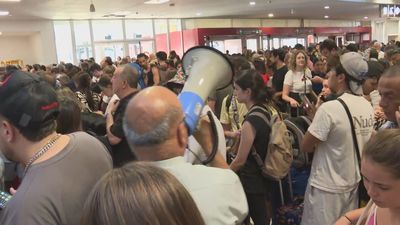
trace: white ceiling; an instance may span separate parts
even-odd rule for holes
[[[379,8],[377,3],[391,3],[391,0],[280,0],[170,0],[170,2],[159,5],[148,5],[144,4],[144,0],[92,0],[96,8],[96,13],[89,13],[90,0],[22,0],[18,3],[0,2],[0,10],[5,10],[10,11],[11,16],[0,17],[0,21],[5,20],[48,19],[79,19],[102,18],[104,15],[123,11],[127,11],[127,18],[191,18],[214,17],[267,18],[268,13],[273,13],[276,18],[293,18],[316,19],[323,19],[325,15],[329,15],[329,19],[342,19],[363,20],[364,16],[368,16],[371,19],[379,16]],[[252,6],[248,5],[250,1],[255,1],[256,5]],[[326,10],[322,7],[329,5],[330,9]],[[176,6],[169,6],[172,2]]]

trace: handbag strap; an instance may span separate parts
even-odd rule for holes
[[[361,158],[359,148],[358,141],[356,137],[355,128],[351,114],[349,109],[345,102],[341,99],[340,98],[336,99],[342,104],[346,112],[351,126],[351,130],[353,141],[354,146],[355,148],[358,161],[359,168],[361,169]]]

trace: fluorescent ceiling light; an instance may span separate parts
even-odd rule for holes
[[[0,16],[5,16],[9,15],[9,12],[7,11],[0,11]]]
[[[148,0],[143,3],[148,4],[162,4],[170,1],[168,0]]]
[[[365,16],[364,19],[368,19],[368,16]]]
[[[0,0],[0,2],[19,2],[22,0]]]
[[[324,6],[324,9],[330,9],[330,6]]]
[[[202,14],[203,13],[199,12],[195,14],[198,16],[201,16]]]
[[[330,17],[327,15],[325,15],[324,18],[326,18],[326,19]]]
[[[256,5],[256,2],[253,1],[251,2],[248,3],[253,6]]]
[[[273,13],[269,13],[268,16],[269,17],[274,17],[274,14]]]

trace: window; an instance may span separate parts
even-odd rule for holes
[[[118,56],[122,57],[124,56],[124,52],[123,43],[106,43],[102,44],[97,44],[95,45],[96,57],[96,62],[100,62],[103,58],[107,56],[111,57],[111,58],[114,62]]]
[[[283,46],[294,47],[297,43],[297,38],[282,38],[281,41],[281,46]]]
[[[140,53],[152,53],[154,52],[153,41],[136,41],[138,42],[130,43],[128,46],[129,54],[131,57],[135,57]]]
[[[253,51],[257,51],[257,39],[247,39],[246,42],[247,49]]]
[[[270,49],[269,46],[269,38],[264,36],[262,40],[263,48],[263,50],[267,50]]]
[[[212,41],[211,46],[216,49],[223,53],[226,53],[224,43],[224,41],[215,40],[217,41]]]
[[[149,39],[153,38],[153,28],[152,21],[150,20],[127,20],[125,21],[126,35],[126,39]]]
[[[241,54],[242,52],[242,40],[240,39],[227,39],[229,40],[224,40],[225,51],[228,50],[230,54],[237,54],[237,53]]]
[[[89,22],[87,21],[74,21],[74,27],[76,50],[77,60],[83,59],[87,59],[94,56],[93,55],[91,43],[90,31]]]
[[[117,40],[124,40],[123,33],[122,20],[96,20],[92,22],[93,31],[94,41],[98,41]]]
[[[170,39],[170,46],[171,50],[175,50],[178,55],[181,56],[183,55],[182,42],[182,34],[181,23],[179,19],[169,19],[168,22],[169,20]]]
[[[155,31],[156,37],[155,36],[156,42],[156,47],[157,47],[156,51],[163,51],[168,52],[168,39],[167,35],[168,29],[167,20],[161,19],[156,19],[158,20],[154,20],[155,27]]]
[[[272,45],[273,49],[279,49],[280,47],[280,39],[278,38],[273,38],[272,41]]]
[[[73,52],[72,39],[70,23],[69,21],[54,21],[54,28],[56,45],[57,57],[58,62],[73,63]]]

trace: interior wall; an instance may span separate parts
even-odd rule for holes
[[[219,28],[242,27],[301,27],[301,19],[241,19],[237,18],[231,19],[211,19],[183,19],[184,29],[209,28]],[[304,27],[356,27],[361,25],[360,21],[346,20],[304,20]]]
[[[0,36],[0,61],[7,60],[23,60],[24,65],[25,64],[30,64],[37,63],[38,61],[36,54],[33,54],[34,50],[31,50],[31,45],[30,36]]]
[[[383,18],[375,20],[371,23],[372,31],[372,40],[376,40],[381,42],[386,43],[389,41],[389,35],[392,38],[397,36],[398,37],[394,40],[399,39],[400,29],[400,19],[396,18]]]
[[[54,33],[53,22],[49,20],[39,20],[35,21],[1,21],[0,24],[1,32],[5,34],[8,33],[16,34],[23,33],[28,33],[31,35],[24,42],[32,44],[29,47],[24,49],[17,46],[12,46],[16,49],[13,54],[26,55],[31,55],[27,60],[36,60],[34,63],[44,64],[45,65],[57,62],[56,49]],[[11,44],[8,45],[12,48]]]

